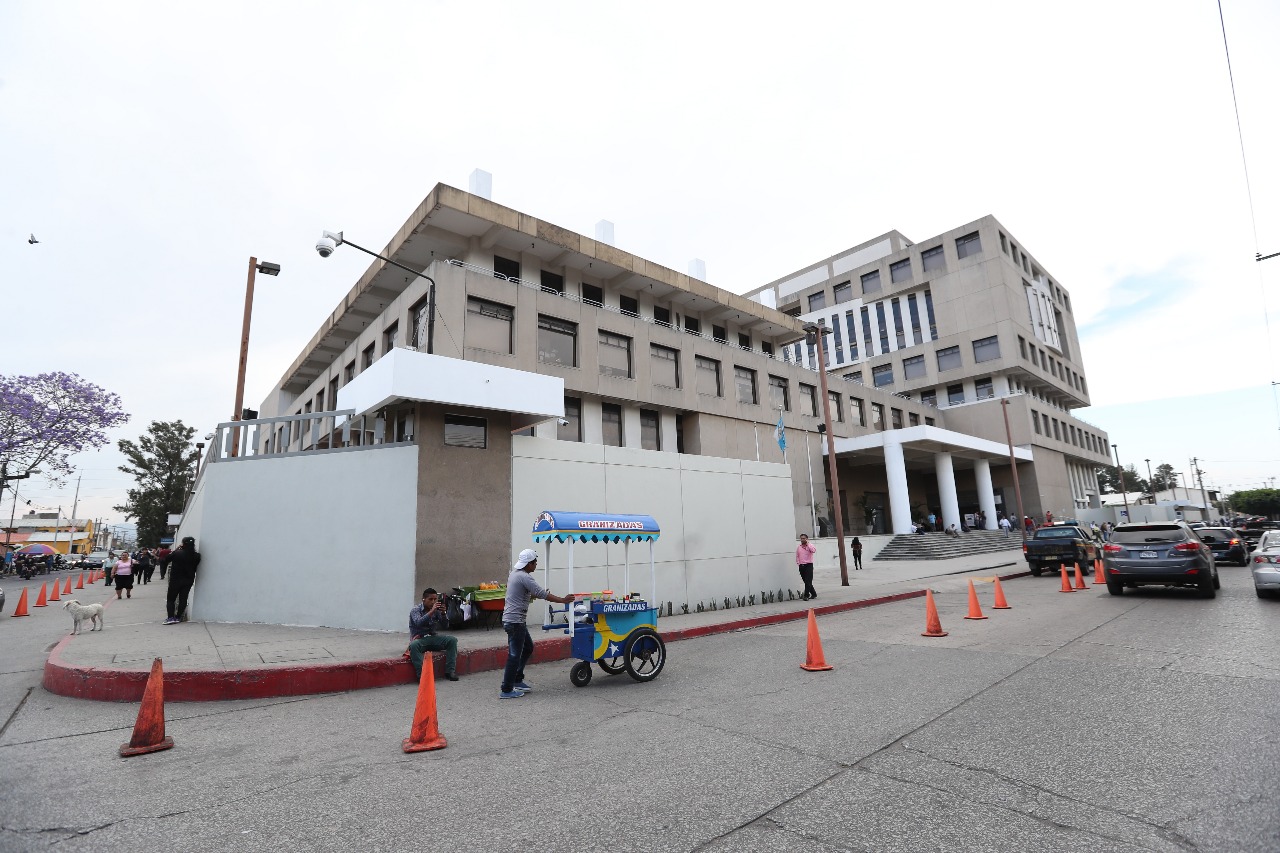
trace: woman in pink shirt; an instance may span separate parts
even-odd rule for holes
[[[121,593],[126,591],[130,599],[133,586],[133,562],[128,551],[122,553],[113,568],[113,573],[117,598],[121,599]]]
[[[807,534],[800,534],[800,541],[796,551],[796,561],[801,578],[804,584],[804,589],[801,600],[807,600],[816,598],[817,594],[813,584],[813,556],[816,552],[816,547],[810,544]]]

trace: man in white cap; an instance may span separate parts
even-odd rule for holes
[[[532,576],[537,567],[537,553],[531,549],[521,551],[508,579],[505,603],[502,619],[508,638],[508,656],[503,675],[500,698],[521,698],[533,688],[524,681],[524,667],[533,653],[533,640],[527,628],[527,611],[531,600],[537,598],[556,603],[568,604],[574,600],[574,595],[558,596],[541,587]]]

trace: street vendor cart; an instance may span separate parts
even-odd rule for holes
[[[543,511],[532,529],[535,543],[545,543],[544,586],[549,586],[551,542],[568,543],[568,587],[574,591],[574,543],[622,543],[624,548],[623,591],[603,590],[585,593],[574,592],[575,601],[561,609],[548,606],[543,631],[561,630],[570,637],[571,655],[579,660],[570,672],[571,683],[578,687],[585,687],[592,679],[592,662],[610,676],[626,671],[635,681],[648,682],[657,677],[665,663],[665,645],[656,627],[658,612],[653,547],[660,534],[658,524],[651,516],[549,511]],[[632,590],[630,579],[630,544],[648,542],[650,577],[648,600]],[[565,614],[565,622],[552,621],[560,613]]]

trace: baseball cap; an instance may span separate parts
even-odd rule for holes
[[[516,562],[513,567],[513,570],[519,570],[525,568],[529,563],[536,562],[538,558],[537,553],[531,549],[524,549],[519,554]]]

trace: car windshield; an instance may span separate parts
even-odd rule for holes
[[[1237,538],[1235,532],[1227,528],[1203,528],[1197,530],[1197,533],[1204,542],[1227,542],[1233,538]]]
[[[1034,538],[1040,539],[1057,538],[1075,538],[1079,535],[1074,528],[1064,527],[1056,527],[1052,528],[1043,528],[1037,531]]]
[[[1185,541],[1187,537],[1181,528],[1174,526],[1152,526],[1137,528],[1117,528],[1112,537],[1112,542],[1123,544],[1160,543]]]

